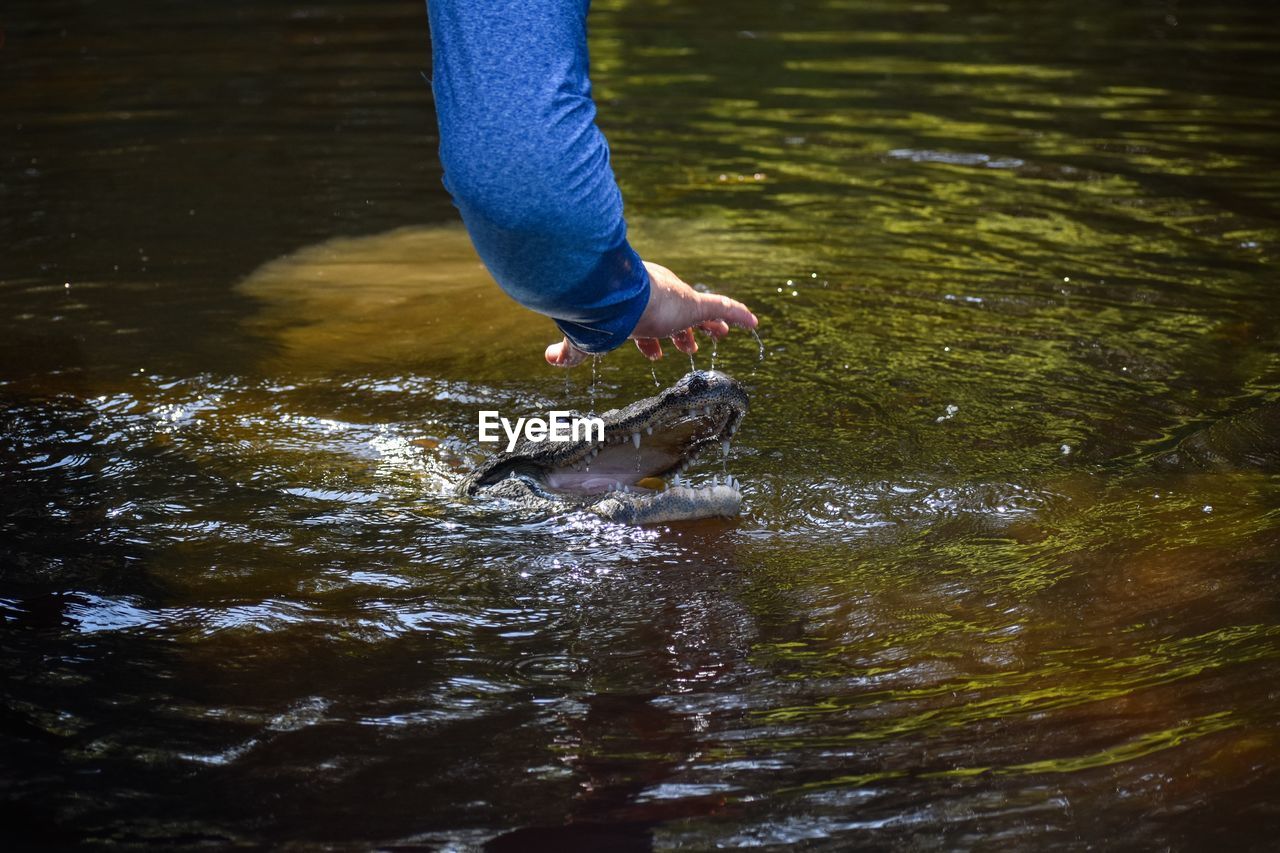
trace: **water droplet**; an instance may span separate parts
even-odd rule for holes
[[[599,356],[592,354],[591,359],[592,369],[590,391],[590,414],[594,416],[596,411],[596,403],[597,385]]]

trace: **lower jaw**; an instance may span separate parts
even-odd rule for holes
[[[680,492],[684,494],[694,494],[721,486],[728,487],[736,491],[740,490],[740,483],[731,475],[726,475],[722,478],[718,475],[713,475],[708,479],[698,483],[687,481],[677,473],[670,478],[669,482],[654,476],[647,476],[631,482],[605,475],[581,481],[570,493],[598,499],[614,493],[618,493],[655,496],[673,492]],[[552,489],[556,484],[551,483]]]
[[[644,524],[718,517],[737,517],[741,508],[741,492],[736,480],[727,477],[722,483],[718,478],[712,478],[712,483],[700,486],[674,485],[664,491],[656,492],[641,489],[646,495],[628,499],[626,491],[620,494],[616,492],[603,496],[591,507],[595,512],[608,519],[625,523]]]

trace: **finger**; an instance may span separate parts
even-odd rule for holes
[[[742,303],[725,296],[713,294],[700,294],[698,302],[699,321],[718,320],[746,329],[754,329],[758,324],[758,318]]]
[[[576,347],[566,338],[562,342],[549,345],[546,349],[544,354],[547,362],[553,366],[569,368],[581,363],[587,358],[587,354]]]
[[[698,345],[694,337],[692,328],[688,328],[677,332],[671,336],[671,340],[677,349],[687,354],[692,355],[698,351]]]
[[[728,324],[721,320],[708,320],[700,323],[696,326],[716,341],[728,336],[729,328]]]
[[[662,358],[663,353],[659,339],[653,338],[638,338],[634,340],[637,347],[649,360],[657,360]]]

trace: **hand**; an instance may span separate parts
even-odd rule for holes
[[[653,361],[664,356],[659,338],[669,337],[677,350],[691,355],[697,352],[698,346],[694,336],[694,328],[698,328],[717,340],[728,336],[730,324],[752,330],[759,324],[755,315],[741,303],[724,296],[697,292],[667,268],[645,261],[651,284],[650,297],[646,308],[630,337],[642,353]],[[562,342],[550,345],[545,352],[546,361],[553,366],[572,367],[587,359],[588,354],[578,349],[566,338]]]

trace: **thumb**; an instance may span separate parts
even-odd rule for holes
[[[573,345],[566,337],[559,343],[553,343],[546,348],[544,355],[547,362],[553,366],[569,368],[580,364],[587,358],[587,354]]]

